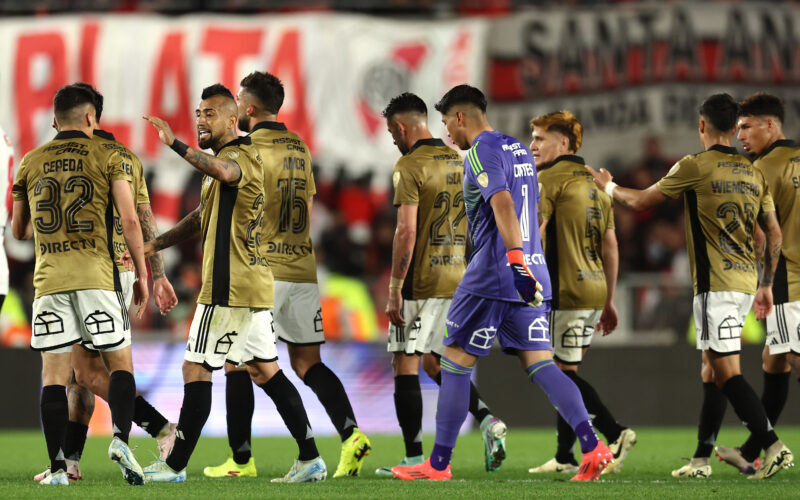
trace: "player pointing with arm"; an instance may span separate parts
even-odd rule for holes
[[[598,187],[627,207],[637,210],[646,210],[666,200],[683,195],[685,200],[687,244],[691,263],[695,292],[693,307],[698,349],[702,350],[703,363],[701,373],[704,384],[704,397],[698,434],[698,445],[691,462],[672,473],[673,477],[708,477],[711,473],[709,457],[724,414],[726,396],[739,417],[756,437],[759,446],[767,449],[765,461],[752,478],[768,478],[792,463],[792,453],[777,437],[757,396],[740,372],[741,332],[745,317],[753,304],[757,319],[763,319],[772,309],[772,284],[781,246],[781,235],[772,198],[763,174],[730,145],[736,124],[738,107],[729,94],[715,94],[706,99],[700,107],[698,132],[705,151],[684,157],[657,183],[642,191],[616,186],[609,171],[596,171],[588,167]],[[756,220],[765,232],[767,249],[763,275],[760,280],[756,271],[754,240]]]
[[[264,169],[261,159],[250,138],[237,136],[237,105],[230,91],[219,83],[204,89],[197,113],[198,146],[214,150],[213,156],[185,145],[175,138],[166,122],[156,117],[145,117],[157,128],[161,140],[194,166],[206,174],[202,186],[200,209],[183,220],[178,227],[158,237],[159,249],[200,233],[203,240],[202,285],[190,331],[183,366],[184,396],[174,448],[165,460],[159,460],[144,469],[148,480],[159,482],[183,482],[186,477],[185,469],[211,409],[211,374],[226,363],[246,366],[252,380],[271,398],[298,445],[299,455],[287,475],[272,481],[291,482],[324,480],[327,474],[324,462],[319,455],[303,404],[296,389],[277,365],[277,353],[272,325],[273,277],[260,243],[264,201]]]
[[[518,140],[491,129],[486,117],[486,100],[481,91],[467,85],[460,85],[448,91],[436,106],[452,140],[463,150],[469,150],[465,163],[464,195],[473,254],[448,312],[444,354],[441,359],[442,383],[437,407],[435,444],[430,458],[421,465],[393,468],[394,476],[407,480],[422,479],[451,480],[450,460],[459,430],[468,412],[470,377],[478,357],[487,355],[497,336],[505,354],[517,355],[527,376],[542,388],[577,434],[584,454],[581,466],[573,480],[595,480],[613,457],[605,444],[597,439],[577,387],[553,362],[547,320],[551,290],[536,223],[537,203],[539,197],[536,173],[530,153]]]

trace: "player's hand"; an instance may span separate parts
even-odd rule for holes
[[[134,283],[133,291],[134,293],[134,304],[139,306],[136,315],[137,319],[141,319],[143,318],[149,296],[148,283],[147,274],[140,276]]]
[[[403,327],[407,324],[406,323],[402,315],[403,299],[400,291],[390,291],[386,307],[386,313],[391,323],[396,326]]]
[[[521,248],[515,248],[507,252],[507,256],[512,272],[515,287],[521,300],[533,308],[538,307],[543,303],[542,286],[534,277],[524,263],[523,253]]]
[[[171,147],[175,139],[175,136],[167,122],[159,117],[147,115],[143,115],[143,118],[151,123],[158,132],[159,138],[164,144]]]
[[[596,185],[600,190],[604,191],[607,184],[613,180],[613,177],[610,172],[602,168],[599,169],[599,171],[594,169],[591,166],[587,165],[584,167],[589,171],[593,178]]]
[[[595,330],[601,332],[603,336],[605,336],[613,332],[618,326],[618,317],[616,309],[612,302],[607,302],[602,310],[599,322],[595,326]]]
[[[755,296],[753,308],[757,319],[760,320],[764,319],[772,312],[773,302],[772,286],[760,286],[757,291]]]
[[[120,257],[120,263],[129,271],[135,271],[135,265],[132,257],[129,251],[126,249]]]
[[[177,305],[178,300],[173,288],[166,276],[154,280],[153,296],[154,294],[155,303],[163,316]]]

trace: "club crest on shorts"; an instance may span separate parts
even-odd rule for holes
[[[741,334],[742,326],[737,319],[729,315],[718,325],[718,336],[720,340],[724,340],[740,338]]]
[[[40,336],[60,334],[64,332],[63,320],[58,314],[47,311],[42,311],[42,313],[38,314],[33,325],[33,336]]]
[[[87,316],[84,321],[86,327],[88,332],[93,335],[97,335],[111,333],[115,331],[113,318],[110,315],[103,311],[95,311]]]
[[[227,355],[230,350],[235,338],[239,334],[235,331],[232,331],[225,334],[216,342],[214,350],[215,354]]]
[[[547,320],[543,317],[539,317],[534,320],[529,326],[528,335],[528,341],[549,341],[548,333],[549,335],[549,324]]]
[[[470,338],[469,344],[480,349],[489,349],[491,346],[498,330],[494,327],[486,327],[474,332]]]

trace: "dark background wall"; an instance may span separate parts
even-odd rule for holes
[[[589,351],[578,373],[593,385],[617,420],[624,425],[649,425],[658,426],[697,425],[702,397],[702,383],[700,379],[700,352],[688,345],[664,347],[597,348]],[[555,426],[555,411],[540,388],[527,380],[517,357],[502,355],[499,350],[493,350],[492,354],[478,363],[478,386],[481,394],[494,413],[513,427]],[[742,373],[760,397],[763,385],[763,373],[761,369],[761,346],[746,346],[741,355]],[[792,374],[788,403],[777,424],[800,424],[800,396],[797,378]],[[725,424],[741,425],[729,404]]]

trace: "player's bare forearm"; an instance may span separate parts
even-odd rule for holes
[[[14,201],[13,205],[12,224],[12,233],[15,238],[19,240],[25,240],[30,239],[32,235],[30,208],[26,199],[21,201]]]
[[[416,241],[416,233],[418,206],[401,204],[398,210],[398,217],[396,231],[393,239],[392,270],[391,277],[399,279],[404,279],[408,271],[410,261]]]
[[[201,227],[201,220],[200,207],[198,207],[186,216],[171,229],[152,240],[153,246],[156,252],[170,247],[183,241],[199,235]]]
[[[491,197],[489,201],[493,211],[496,224],[506,247],[508,250],[522,247],[522,236],[520,227],[513,200],[509,191],[504,190],[496,193]]]
[[[781,251],[782,243],[782,234],[774,211],[766,212],[762,211],[758,217],[759,224],[764,231],[765,239],[765,250],[763,253],[763,266],[761,274],[760,286],[771,286],[773,282],[775,272]]]
[[[763,280],[764,261],[764,255],[766,248],[766,237],[763,230],[759,227],[755,227],[754,249],[759,283]]]
[[[241,177],[241,171],[239,165],[234,161],[229,159],[217,157],[196,149],[189,147],[184,159],[196,168],[211,177],[227,184],[234,184],[238,182]]]
[[[617,239],[614,229],[607,229],[603,239],[602,253],[603,257],[603,269],[606,281],[607,291],[607,295],[606,302],[612,302],[614,296],[618,273],[619,263],[619,255]]]
[[[149,203],[137,204],[137,213],[141,227],[144,241],[151,241],[157,238],[159,234],[158,230],[151,207]],[[153,281],[165,277],[163,257],[158,251],[149,258],[149,260]]]

